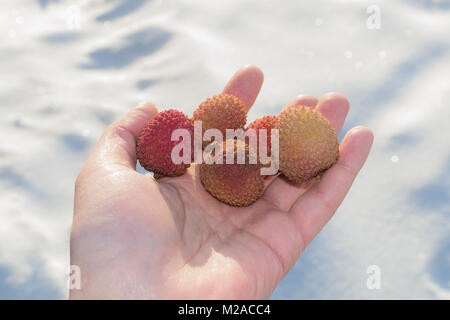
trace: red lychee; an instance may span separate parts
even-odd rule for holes
[[[262,118],[257,119],[250,124],[247,129],[254,129],[257,136],[258,145],[257,143],[258,157],[259,155],[259,149],[262,144],[260,140],[259,129],[266,129],[267,137],[267,145],[266,143],[267,151],[267,155],[269,156],[271,155],[270,150],[271,152],[271,129],[275,128],[275,127],[277,123],[277,117],[275,116],[265,116]]]
[[[161,112],[150,120],[140,133],[137,144],[137,158],[142,166],[147,170],[153,172],[159,176],[178,176],[184,174],[186,169],[191,165],[186,163],[175,164],[172,158],[172,150],[184,137],[176,141],[171,140],[173,131],[177,129],[186,129],[189,134],[189,138],[188,145],[192,154],[193,150],[193,126],[189,118],[183,113],[173,109]],[[183,155],[184,149],[181,149],[178,155],[181,158],[188,155]]]

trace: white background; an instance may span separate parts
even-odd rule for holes
[[[106,126],[140,101],[151,100],[161,109],[175,107],[190,114],[202,100],[219,92],[236,69],[248,63],[257,64],[265,73],[265,82],[260,95],[249,115],[249,121],[266,114],[277,114],[288,100],[302,92],[320,96],[330,91],[338,91],[350,97],[351,109],[344,130],[362,123],[375,132],[375,141],[370,158],[335,217],[313,242],[274,293],[272,298],[403,298],[450,299],[450,206],[449,201],[450,171],[450,1],[336,1],[257,1],[239,0],[217,1],[163,1],[123,0],[107,1],[9,0],[0,3],[0,298],[67,298],[66,279],[69,260],[69,236],[72,214],[74,180],[93,146]],[[368,265],[378,265],[381,270],[381,290],[369,290],[366,285]],[[377,5],[381,11],[381,29],[367,28],[367,7]]]

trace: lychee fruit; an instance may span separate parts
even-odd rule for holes
[[[148,121],[147,125],[142,129],[137,142],[137,157],[142,167],[149,171],[153,172],[157,177],[166,176],[172,177],[182,175],[190,165],[191,154],[183,155],[185,151],[191,153],[193,149],[193,126],[189,118],[183,113],[177,110],[171,109],[166,111],[161,112]],[[183,156],[190,159],[177,164],[172,159],[172,151],[176,145],[180,143],[185,138],[191,141],[183,141],[183,145],[187,143],[186,148],[181,148],[177,156],[184,160]],[[177,141],[171,141],[173,131],[177,129],[187,129],[189,136],[184,136]]]
[[[203,185],[208,192],[214,197],[220,201],[232,206],[242,207],[251,205],[262,196],[264,189],[264,176],[261,175],[260,170],[261,166],[256,163],[256,154],[245,141],[234,139],[229,139],[223,142],[213,142],[214,145],[219,147],[213,150],[219,150],[222,163],[212,163],[214,159],[218,159],[213,151],[204,158],[204,162],[200,166],[200,178]],[[243,164],[239,162],[238,153],[245,154],[245,160]],[[233,161],[227,159],[227,153],[233,156]],[[251,159],[255,160],[253,165]]]
[[[234,129],[245,128],[247,114],[245,105],[239,98],[232,95],[222,93],[206,100],[200,104],[193,114],[192,121],[202,121],[202,138],[205,131],[209,129],[217,129],[222,133],[224,140],[226,135],[226,129]],[[203,142],[202,145],[205,146],[211,142]]]
[[[277,117],[273,116],[265,116],[262,118],[257,119],[250,124],[247,129],[252,129],[255,131],[257,139],[257,144],[258,156],[260,156],[259,153],[260,147],[264,145],[264,141],[260,141],[260,136],[259,129],[266,129],[266,138],[265,145],[267,149],[267,153],[266,153],[269,157],[271,154],[271,130],[276,127],[277,121]]]
[[[279,167],[281,172],[290,180],[297,183],[303,183],[315,178],[319,177],[336,162],[339,154],[339,145],[336,132],[328,120],[319,112],[308,106],[290,106],[279,114],[276,128],[279,128]]]

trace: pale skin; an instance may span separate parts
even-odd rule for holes
[[[359,126],[348,131],[341,142],[339,161],[323,175],[322,179],[308,188],[294,185],[281,175],[267,179],[264,196],[250,207],[231,207],[218,201],[205,191],[199,179],[198,165],[191,166],[184,176],[157,180],[136,172],[136,140],[142,128],[158,111],[152,103],[146,103],[135,108],[106,129],[76,180],[74,214],[71,236],[71,264],[79,266],[81,271],[81,289],[71,290],[69,298],[76,299],[265,299],[270,297],[275,288],[295,263],[306,247],[330,219],[344,198],[367,157],[373,141],[373,134],[369,129]],[[286,105],[307,105],[317,109],[327,117],[338,133],[341,129],[349,109],[349,101],[342,94],[330,93],[319,99],[309,95],[297,96]],[[250,65],[239,69],[222,91],[238,96],[249,109],[253,104],[263,83],[263,74],[259,68]]]

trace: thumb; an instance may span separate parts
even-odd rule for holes
[[[138,105],[121,118],[109,126],[105,131],[97,144],[88,161],[101,165],[120,165],[128,167],[134,170],[136,167],[136,145],[139,134],[149,120],[155,116],[158,112],[155,106],[151,102],[146,102]]]

